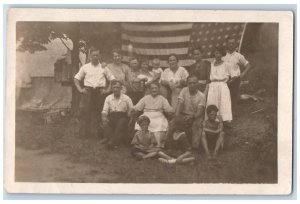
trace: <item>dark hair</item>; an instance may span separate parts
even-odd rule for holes
[[[137,121],[138,125],[142,125],[140,124],[145,121],[149,124],[150,124],[150,120],[149,117],[145,116],[146,115],[141,115],[138,119]]]
[[[141,58],[140,60],[140,64],[145,63],[146,62],[149,66],[149,62],[148,58]]]
[[[118,55],[122,55],[121,49],[117,48],[113,48],[115,49],[112,49],[112,54],[115,53],[120,54]]]
[[[148,87],[151,87],[151,85],[155,85],[160,88],[160,83],[157,81],[152,81],[149,85],[148,83]]]
[[[198,77],[196,75],[192,74],[188,76],[186,81],[187,81],[191,78],[195,78],[194,77],[198,79]]]
[[[95,47],[91,47],[90,49],[90,53],[97,51],[101,52],[100,51],[99,49]]]
[[[169,58],[173,56],[175,57],[178,62],[178,58],[176,54],[175,53],[171,53],[170,55],[169,53],[168,60],[169,62]]]
[[[122,82],[118,80],[114,80],[111,82],[111,86],[113,86],[117,84],[120,84],[118,85],[122,86]]]
[[[218,46],[220,47],[217,47],[212,51],[211,56],[214,57],[215,57],[215,52],[220,52],[222,56],[226,56],[224,55],[226,54],[224,48],[222,46]]]
[[[134,60],[140,61],[139,60],[136,56],[133,56],[129,58],[129,62],[130,62]]]
[[[207,114],[211,113],[213,111],[218,112],[218,110],[217,106],[213,105],[209,105],[206,109]]]

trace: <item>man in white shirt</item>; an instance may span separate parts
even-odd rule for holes
[[[74,77],[74,82],[77,89],[81,95],[79,107],[80,109],[80,129],[79,133],[81,137],[91,137],[91,131],[97,126],[97,137],[100,133],[99,126],[101,117],[100,115],[103,105],[106,94],[105,92],[107,84],[107,80],[111,81],[115,79],[108,69],[102,67],[99,61],[100,54],[98,49],[91,49],[91,62],[82,66],[79,71]],[[93,118],[96,118],[97,125],[92,125]],[[83,86],[81,85],[83,80]]]
[[[102,120],[105,132],[106,137],[108,140],[107,144],[107,148],[110,150],[117,147],[121,142],[128,142],[130,138],[127,138],[128,130],[129,117],[131,109],[133,108],[133,104],[131,99],[125,94],[121,93],[122,85],[121,81],[113,81],[112,84],[112,88],[113,94],[107,96],[105,100],[104,105],[102,112]]]
[[[229,64],[230,64],[230,72],[231,78],[228,82],[228,86],[230,90],[231,99],[232,103],[232,108],[233,112],[235,112],[236,106],[236,104],[239,99],[239,95],[240,83],[241,81],[245,76],[251,67],[250,63],[246,60],[244,56],[236,51],[236,42],[234,38],[229,38],[227,42],[227,51],[226,56],[223,57],[223,60]],[[241,71],[241,67],[243,67],[245,71],[241,72]]]

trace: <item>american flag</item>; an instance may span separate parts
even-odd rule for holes
[[[168,67],[167,59],[169,54],[174,53],[178,55],[180,66],[190,66],[193,62],[190,51],[193,48],[201,47],[205,58],[209,59],[214,48],[218,46],[225,46],[227,37],[234,37],[239,44],[238,50],[240,49],[244,32],[246,27],[246,23],[216,23],[212,22],[198,23],[145,23],[121,23],[122,31],[122,50],[124,53],[124,58],[126,62],[131,54],[141,57],[146,57],[150,59],[157,57],[161,60],[161,67]]]

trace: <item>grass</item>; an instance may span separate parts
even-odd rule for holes
[[[240,104],[239,109],[239,114],[234,121],[232,130],[227,131],[224,150],[220,152],[217,162],[206,161],[203,150],[197,157],[197,162],[191,166],[176,165],[170,166],[160,163],[156,160],[142,161],[137,161],[132,158],[130,154],[130,147],[123,146],[116,150],[108,152],[98,139],[89,139],[79,138],[78,133],[78,122],[73,118],[67,118],[56,124],[43,124],[42,115],[19,111],[16,115],[16,152],[20,148],[28,150],[43,150],[43,156],[58,154],[65,158],[69,162],[75,164],[79,167],[83,167],[89,170],[80,172],[75,175],[69,175],[57,173],[54,182],[84,182],[107,183],[277,183],[277,137],[272,131],[272,127],[269,119],[274,113],[273,99],[269,97],[263,102],[249,103]],[[255,114],[250,114],[253,111],[264,107],[265,111]],[[28,162],[37,162],[28,157]],[[47,177],[42,179],[47,182]],[[49,178],[49,182],[54,181]]]

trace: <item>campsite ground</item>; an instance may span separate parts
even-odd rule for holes
[[[77,136],[78,126],[77,121],[73,118],[67,118],[55,124],[44,124],[41,114],[36,114],[18,111],[16,117],[16,168],[15,175],[16,181],[29,182],[95,182],[153,183],[277,183],[277,149],[276,123],[276,111],[275,98],[268,96],[261,102],[246,102],[239,105],[238,115],[233,123],[233,130],[227,131],[225,147],[219,156],[217,161],[207,161],[202,151],[198,156],[197,161],[193,166],[174,165],[170,166],[160,163],[156,160],[144,161],[136,161],[130,155],[130,147],[122,147],[113,151],[107,151],[98,139],[82,139]],[[263,112],[251,113],[262,108]]]
[[[100,182],[167,183],[277,183],[277,69],[277,49],[267,51],[262,50],[246,56],[254,67],[247,77],[250,83],[242,87],[242,93],[254,94],[258,90],[266,89],[261,95],[265,100],[257,102],[252,101],[240,103],[237,111],[238,115],[234,116],[233,129],[226,132],[225,145],[216,162],[207,161],[203,155],[203,151],[198,155],[196,165],[190,166],[175,165],[171,166],[160,163],[156,160],[144,161],[136,161],[131,157],[129,147],[121,147],[114,151],[106,151],[103,144],[97,139],[83,139],[78,137],[78,123],[75,118],[67,118],[55,124],[45,124],[43,119],[42,114],[17,111],[16,116],[16,141],[15,180],[21,182]]]

